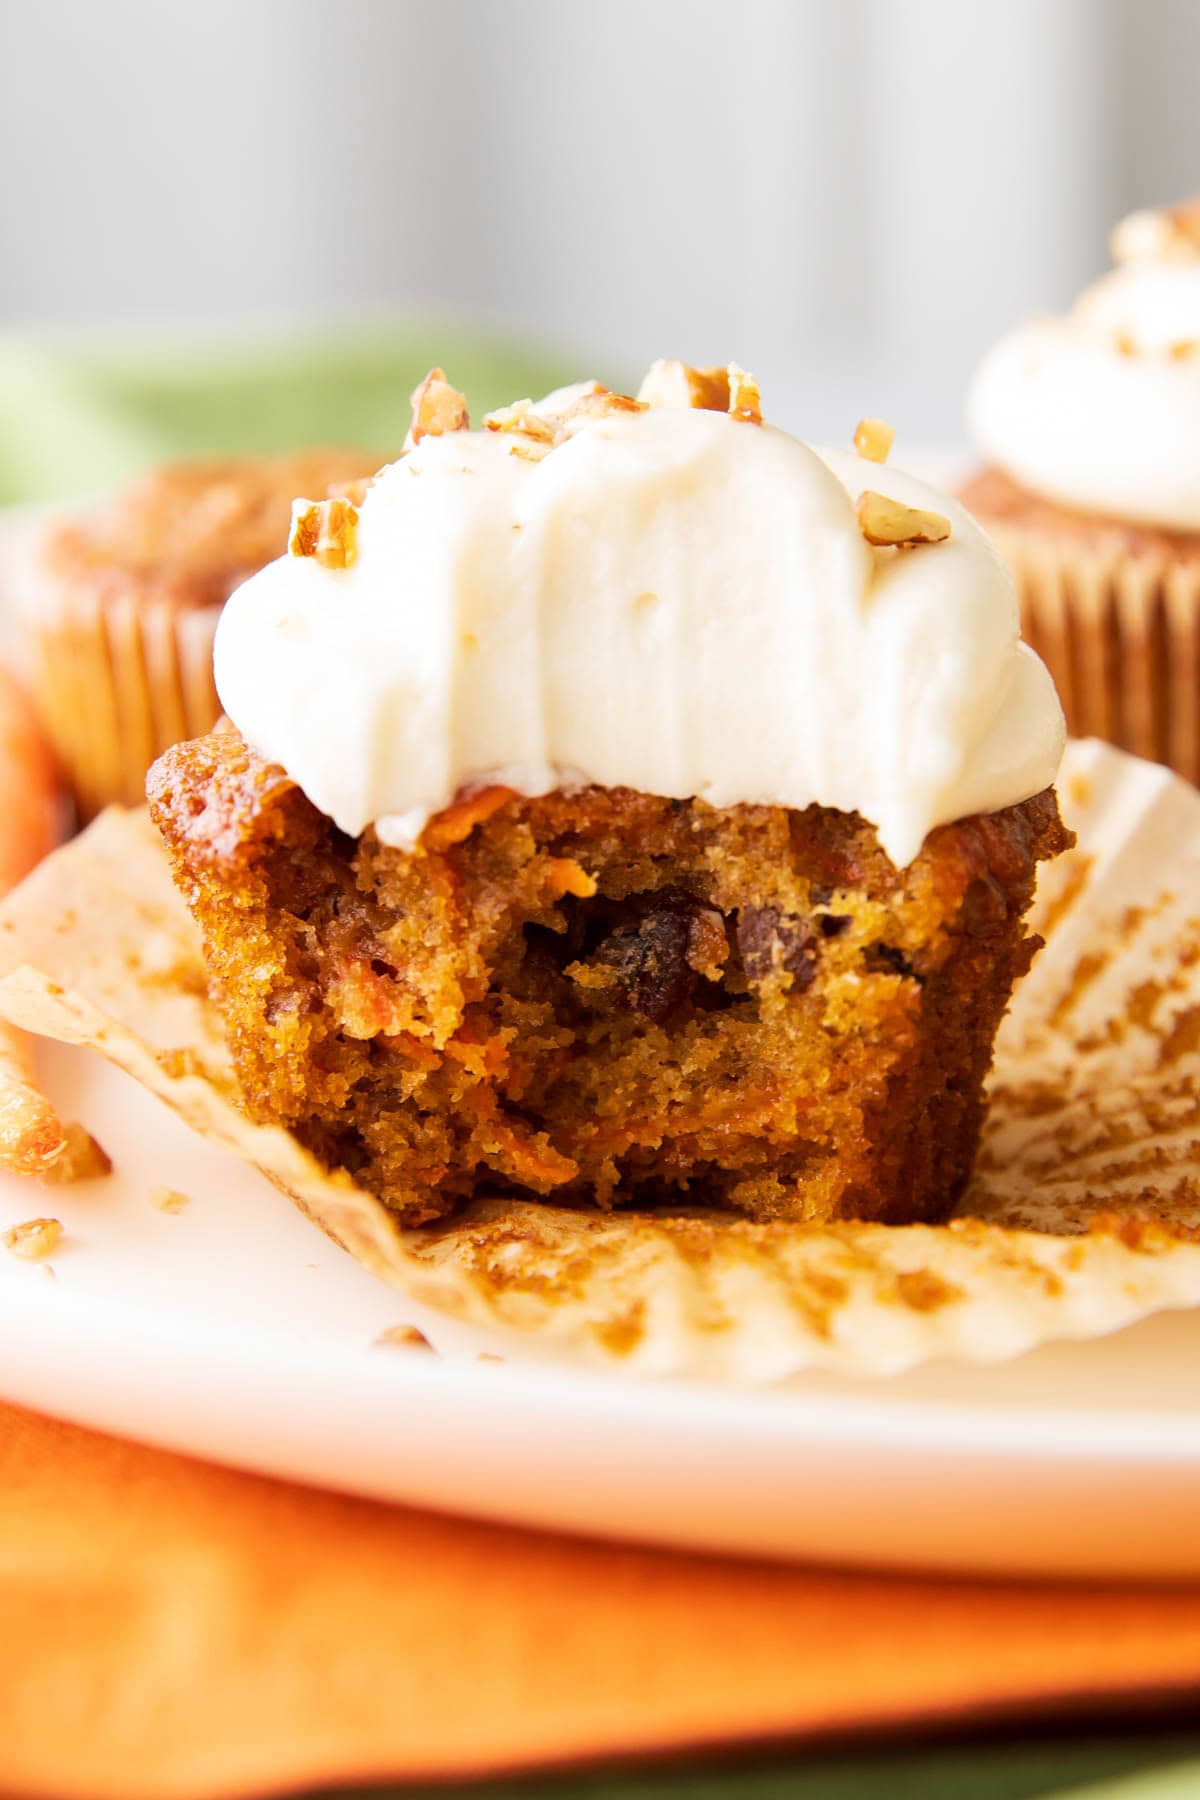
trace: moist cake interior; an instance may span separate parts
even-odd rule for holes
[[[761,1219],[938,1218],[960,1195],[976,1147],[993,1038],[1012,986],[1036,948],[1022,928],[1038,862],[1065,844],[1053,793],[933,832],[915,863],[898,873],[861,818],[820,808],[714,807],[597,786],[528,800],[496,787],[464,798],[432,821],[416,854],[345,835],[230,731],[171,750],[151,773],[151,803],[198,921],[246,1106],[257,1117],[287,1124],[328,1166],[346,1169],[412,1224],[438,1218],[486,1186],[593,1205],[719,1204]]]

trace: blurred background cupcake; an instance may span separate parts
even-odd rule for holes
[[[10,583],[31,688],[82,820],[111,802],[141,804],[146,770],[161,750],[211,727],[220,712],[213,680],[212,650],[216,624],[225,601],[236,586],[283,551],[295,495],[325,497],[332,486],[371,476],[384,459],[383,453],[328,449],[277,457],[223,458],[174,463],[156,469],[103,504],[47,516],[31,528]]]
[[[1031,319],[1010,332],[986,355],[971,385],[968,409],[973,439],[988,462],[961,496],[986,526],[1020,581],[1026,633],[1054,673],[1073,734],[1100,736],[1200,780],[1200,203],[1199,199],[1175,207],[1132,213],[1117,226],[1110,243],[1116,268],[1083,292],[1066,315]]]

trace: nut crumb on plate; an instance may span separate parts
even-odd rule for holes
[[[423,1332],[411,1325],[397,1325],[386,1328],[374,1341],[376,1347],[397,1347],[421,1350],[432,1352],[433,1346]]]
[[[62,1222],[52,1218],[37,1218],[20,1223],[5,1231],[0,1239],[5,1247],[14,1255],[30,1260],[41,1260],[51,1255],[58,1246],[63,1236]]]
[[[47,1185],[60,1186],[104,1177],[112,1173],[112,1160],[96,1139],[78,1122],[68,1122],[64,1128],[64,1140],[62,1150],[40,1173],[40,1179]]]
[[[190,1203],[190,1197],[181,1191],[167,1186],[156,1186],[150,1190],[149,1199],[152,1206],[164,1213],[174,1215],[184,1211]]]

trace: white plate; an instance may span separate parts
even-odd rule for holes
[[[51,1414],[223,1462],[386,1499],[551,1528],[748,1554],[963,1571],[1200,1576],[1200,1313],[1156,1318],[1098,1343],[1046,1348],[1002,1367],[943,1366],[876,1383],[815,1377],[766,1393],[626,1380],[528,1360],[518,1344],[477,1337],[416,1312],[327,1241],[257,1176],[204,1142],[98,1057],[50,1046],[43,1061],[48,1087],[70,1115],[84,1118],[118,1158],[113,1178],[72,1188],[46,1189],[9,1178],[0,1182],[0,1228],[32,1216],[53,1214],[67,1227],[50,1276],[46,1267],[0,1254],[0,1394]],[[438,1342],[442,1357],[374,1342],[387,1326],[413,1320]],[[158,1184],[185,1190],[191,1204],[177,1216],[155,1210],[149,1195]],[[481,1347],[521,1359],[479,1362]]]

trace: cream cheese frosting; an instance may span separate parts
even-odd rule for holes
[[[934,825],[1018,802],[1053,782],[1065,738],[1062,714],[1048,671],[1019,637],[1015,588],[988,541],[964,510],[911,477],[848,454],[814,451],[782,431],[714,411],[660,406],[587,417],[550,450],[505,431],[450,430],[425,437],[374,480],[358,511],[353,561],[331,568],[312,555],[285,555],[246,582],[229,601],[216,636],[217,689],[230,718],[257,752],[282,765],[318,808],[353,836],[373,824],[384,843],[413,845],[429,817],[466,787],[498,781],[531,796],[584,781],[728,804],[820,805],[862,813],[897,866],[909,863]],[[878,549],[865,540],[855,508],[864,489],[946,518],[946,542]]]
[[[1138,213],[1121,222],[1112,238],[1118,267],[1085,291],[1065,316],[1033,319],[1011,331],[983,360],[970,391],[967,414],[978,447],[1018,483],[1045,498],[1070,507],[1185,532],[1200,531],[1200,236],[1172,222],[1191,219],[1192,208],[1175,213]]]

